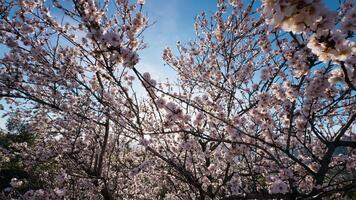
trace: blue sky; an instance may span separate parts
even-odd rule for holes
[[[143,72],[147,71],[151,73],[153,77],[159,80],[163,80],[168,77],[172,77],[174,73],[168,66],[164,66],[164,62],[161,60],[163,49],[167,47],[174,49],[177,41],[187,42],[190,40],[194,39],[194,19],[197,14],[203,11],[210,12],[214,12],[216,8],[216,0],[147,0],[143,12],[148,16],[150,23],[155,22],[155,24],[147,29],[144,33],[144,41],[148,44],[148,48],[144,49],[140,54],[140,62],[138,65],[138,69]]]

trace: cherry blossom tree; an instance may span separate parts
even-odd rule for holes
[[[31,146],[26,143],[13,144],[16,148],[23,152],[23,164],[29,172],[37,173],[44,187],[24,193],[24,198],[87,198],[96,199],[101,198],[112,199],[122,196],[141,195],[134,190],[129,189],[134,182],[128,180],[130,170],[141,163],[145,156],[138,150],[131,151],[133,141],[137,141],[140,135],[131,135],[131,130],[140,130],[141,118],[145,117],[138,115],[145,109],[135,97],[132,87],[133,76],[128,73],[138,61],[138,51],[144,47],[140,35],[147,25],[147,19],[141,12],[143,2],[132,4],[125,0],[113,2],[79,1],[65,2],[57,1],[49,2],[28,0],[30,1],[1,1],[1,42],[9,48],[8,52],[1,60],[1,95],[13,108],[12,117],[30,124],[30,128],[37,140]]]
[[[11,147],[16,151],[0,151],[2,155],[10,157],[15,153],[21,156],[23,168],[38,178],[39,184],[24,192],[19,189],[25,185],[31,185],[30,181],[14,176],[3,194],[10,198],[35,199],[330,199],[342,199],[354,195],[356,184],[355,97],[356,79],[355,64],[356,48],[354,38],[356,8],[351,1],[343,1],[337,11],[329,10],[321,0],[262,0],[260,7],[256,1],[245,2],[238,0],[217,0],[217,11],[210,16],[204,12],[197,16],[195,25],[196,39],[187,43],[177,42],[177,49],[165,48],[162,58],[177,74],[177,80],[159,83],[147,72],[139,67],[139,50],[145,47],[141,36],[150,23],[142,11],[145,2],[80,0],[47,2],[41,1],[9,1],[1,0],[0,40],[9,50],[0,61],[0,95],[6,102],[11,119],[26,122],[27,128],[34,136],[32,143],[14,142]],[[137,87],[143,88],[144,94],[137,95]],[[2,159],[0,166],[10,160]]]

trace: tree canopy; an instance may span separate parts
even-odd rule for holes
[[[177,43],[176,47],[166,48],[161,55],[167,66],[175,70],[177,77],[166,82],[159,82],[148,72],[137,68],[140,64],[140,51],[151,41],[144,41],[143,36],[151,24],[144,12],[145,1],[114,0],[50,0],[0,0],[0,44],[6,46],[6,53],[0,59],[0,102],[10,108],[4,111],[11,119],[8,124],[9,133],[0,135],[0,162],[1,198],[12,199],[252,199],[355,199],[356,175],[355,93],[356,85],[356,47],[355,43],[356,7],[352,1],[341,1],[337,10],[329,10],[321,0],[265,0],[260,1],[218,0],[216,11],[211,14],[204,12],[196,16],[195,25],[195,40]]]

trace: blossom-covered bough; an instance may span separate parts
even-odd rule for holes
[[[137,51],[144,47],[139,35],[147,25],[147,20],[141,12],[143,3],[130,3],[126,0],[97,2],[84,0],[68,1],[20,1],[1,1],[1,43],[6,45],[8,50],[1,60],[1,97],[14,106],[12,117],[30,124],[31,130],[36,136],[36,141],[30,146],[25,143],[13,145],[22,153],[23,165],[27,171],[35,174],[42,183],[41,187],[32,189],[21,195],[25,199],[51,198],[49,199],[66,198],[80,199],[84,198],[97,199],[103,198],[114,199],[120,196],[139,195],[135,190],[131,190],[129,172],[143,161],[144,156],[134,156],[140,154],[140,150],[130,151],[132,144],[139,136],[133,135],[132,131],[136,133],[140,128],[140,121],[138,113],[145,109],[138,101],[132,91],[132,82],[134,77],[127,73],[138,61]],[[18,192],[10,190],[8,197],[17,198]]]
[[[131,2],[127,0],[107,1],[82,0],[45,2],[41,1],[7,1],[1,0],[0,42],[7,47],[7,52],[0,61],[0,95],[10,107],[7,111],[12,119],[26,122],[36,138],[30,143],[14,143],[12,151],[0,151],[10,159],[0,159],[0,167],[5,166],[14,154],[19,155],[24,168],[41,182],[34,187],[26,178],[14,177],[2,194],[8,198],[39,199],[266,199],[334,199],[352,197],[355,191],[356,143],[355,125],[356,51],[354,37],[356,9],[351,1],[342,2],[337,12],[328,10],[321,0],[263,0],[261,7],[256,9],[258,2],[252,1],[245,4],[240,0],[218,1],[217,10],[212,16],[203,13],[197,16],[195,25],[196,39],[186,44],[177,41],[177,51],[166,48],[163,53],[164,61],[177,72],[178,80],[160,84],[139,66],[139,50],[145,47],[140,36],[149,23],[142,12],[144,1]],[[146,94],[136,95],[140,86]],[[24,191],[20,189],[25,186],[30,190]]]

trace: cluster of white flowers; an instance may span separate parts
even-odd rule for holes
[[[267,23],[275,27],[281,28],[285,31],[290,31],[296,33],[301,33],[312,32],[314,33],[309,39],[307,46],[315,55],[317,55],[320,61],[344,61],[351,55],[356,54],[356,49],[355,42],[350,40],[345,39],[347,35],[343,34],[354,30],[356,18],[354,13],[356,9],[351,2],[345,3],[343,6],[342,18],[341,23],[342,30],[336,30],[335,23],[336,14],[328,10],[320,0],[299,0],[295,1],[281,0],[264,0],[262,13],[265,18]],[[302,70],[301,73],[302,75],[305,70]]]
[[[96,4],[94,0],[81,0],[77,3],[83,7],[83,15],[82,17],[84,22],[88,23],[89,24],[93,22],[99,23],[103,16],[104,16],[104,12],[103,11],[98,9]]]
[[[239,131],[235,128],[231,126],[228,126],[226,129],[226,131],[229,135],[231,140],[234,141],[241,141],[241,135]]]
[[[122,40],[119,34],[115,32],[104,32],[101,30],[95,30],[95,29],[90,32],[88,36],[94,40],[98,40],[103,44],[108,47],[113,47],[117,49],[117,51],[112,52],[110,56],[110,60],[114,63],[123,63],[124,66],[132,68],[133,66],[137,64],[139,60],[139,56],[138,55],[135,51],[128,48],[122,48]]]
[[[295,48],[297,47],[295,47],[289,51],[291,52],[287,54],[288,63],[291,67],[293,70],[293,75],[296,77],[301,77],[308,74],[309,70],[309,63],[308,59],[310,55],[311,52],[310,51],[308,48],[304,48],[297,51],[295,51]]]
[[[137,13],[132,23],[132,32],[136,33],[140,31],[145,24],[147,20],[145,16],[141,13]]]
[[[183,138],[185,137],[181,137],[181,143],[179,145],[179,149],[184,150],[184,151],[187,150],[187,151],[196,149],[197,145],[197,142],[190,138],[186,139]]]
[[[286,97],[284,90],[280,85],[276,84],[272,84],[271,89],[272,89],[272,93],[275,97],[276,99],[280,100],[284,100]]]
[[[157,81],[151,77],[150,73],[146,72],[143,74],[143,78],[144,80],[143,85],[147,88],[149,92],[153,94],[154,92],[153,88],[156,87],[157,83]]]
[[[9,154],[9,151],[1,147],[0,148],[0,165],[1,165],[10,161],[10,158],[8,154]]]
[[[114,32],[108,32],[101,36],[101,38],[102,42],[106,43],[111,46],[116,47],[120,47],[122,41],[119,35],[120,34],[118,34]]]
[[[351,0],[347,0],[349,1],[345,1],[341,8],[341,14],[343,15],[341,21],[341,30],[346,33],[349,31],[355,31],[356,29],[356,8],[352,2]]]
[[[339,83],[337,82],[342,82],[344,79],[344,75],[343,71],[339,68],[337,69],[333,69],[335,70],[331,71],[329,79],[328,78],[329,83],[334,84]]]
[[[286,81],[283,83],[283,87],[285,91],[285,94],[286,98],[290,100],[291,101],[295,101],[297,98],[299,94],[295,87],[290,83],[292,82]]]
[[[269,189],[271,194],[286,194],[288,191],[288,185],[286,183],[279,179],[275,180],[270,186]]]
[[[297,130],[302,131],[304,130],[307,124],[307,120],[301,115],[300,115],[296,117],[295,122]]]
[[[195,117],[194,124],[198,126],[200,126],[203,122],[205,118],[204,114],[199,112]]]
[[[121,51],[121,55],[123,59],[123,65],[126,67],[132,68],[133,67],[139,62],[139,57],[137,53],[136,52],[129,49],[122,49]]]
[[[56,188],[52,191],[47,191],[42,189],[36,190],[31,190],[27,191],[24,195],[21,196],[21,199],[29,200],[44,199],[63,199],[65,196],[67,192],[67,190],[63,188],[62,189],[58,188]]]
[[[310,48],[313,53],[318,56],[320,61],[324,61],[324,62],[332,60],[344,61],[352,54],[356,54],[356,43],[353,41],[343,39],[345,38],[341,31],[329,31],[325,30],[313,35],[309,40],[307,47]]]
[[[22,34],[29,34],[34,32],[35,30],[35,29],[32,25],[28,24],[24,24],[24,26],[23,24],[20,30]]]
[[[188,115],[184,114],[182,108],[177,104],[171,101],[166,103],[164,108],[166,112],[165,119],[165,126],[168,127],[172,128],[175,125],[180,125],[175,122],[182,120],[183,121],[184,121],[188,119],[189,117]]]
[[[232,194],[236,194],[237,195],[242,193],[241,184],[241,177],[234,175],[229,182],[230,189]]]
[[[287,168],[285,169],[280,169],[279,172],[279,177],[283,180],[288,180],[289,178],[293,178],[293,171],[291,169]]]
[[[10,184],[13,188],[18,188],[22,186],[23,185],[23,181],[19,180],[16,178],[12,178]]]
[[[217,41],[221,42],[223,40],[224,36],[224,31],[226,27],[225,26],[224,22],[221,18],[221,17],[216,16],[217,20],[216,19],[217,23],[217,27],[214,32],[215,34],[215,38],[216,36]]]
[[[274,70],[272,67],[266,67],[268,68],[263,68],[261,71],[261,79],[263,80],[267,80],[272,77]]]
[[[234,7],[236,8],[240,8],[241,9],[242,8],[242,4],[241,0],[229,0],[229,4]]]
[[[314,75],[315,76],[311,78],[311,80],[305,90],[305,94],[304,95],[309,99],[313,99],[313,98],[326,96],[326,91],[328,87],[329,89],[330,84],[327,80],[326,76],[320,71],[315,71]]]
[[[162,56],[163,60],[167,62],[171,60],[173,58],[173,54],[171,49],[169,48],[165,48],[163,51],[163,55]]]
[[[264,34],[260,36],[259,45],[262,51],[265,52],[269,52],[271,49],[271,44],[267,36],[267,34]]]
[[[163,98],[159,98],[155,100],[155,102],[158,108],[160,108],[160,109],[165,107],[166,102]]]
[[[23,0],[19,1],[21,8],[23,11],[28,12],[32,11],[33,9],[37,7],[42,6],[42,5],[44,1],[42,0]]]
[[[133,50],[128,48],[120,48],[116,51],[111,52],[110,57],[110,61],[114,64],[121,64],[126,67],[133,68],[139,61],[139,56],[136,51]]]
[[[320,0],[296,0],[292,1],[284,0],[264,0],[262,13],[265,18],[267,23],[274,26],[279,27],[287,31],[291,31],[295,33],[299,33],[308,30],[316,30],[321,27],[325,28],[330,27],[333,23],[333,19],[335,14],[327,10]]]
[[[98,41],[102,41],[103,37],[104,38],[103,36],[105,35],[105,31],[102,29],[95,29],[93,28],[88,31],[87,38],[88,38],[92,40]],[[85,40],[86,42],[86,39]]]

